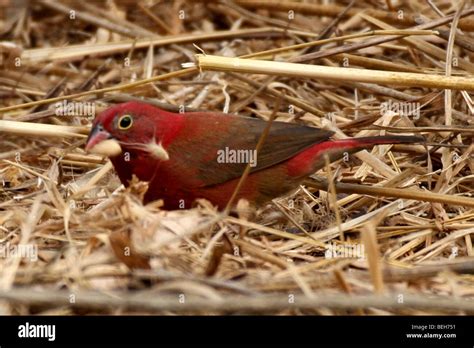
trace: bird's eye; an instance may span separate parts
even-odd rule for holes
[[[133,120],[131,116],[129,115],[124,115],[122,116],[121,116],[118,122],[118,125],[119,129],[123,130],[127,130],[128,129],[132,126],[133,122]]]

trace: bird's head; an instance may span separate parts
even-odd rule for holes
[[[142,151],[147,152],[155,158],[161,160],[169,160],[169,155],[162,145],[162,139],[157,139],[160,133],[157,129],[160,125],[160,119],[158,114],[164,111],[147,104],[139,102],[129,102],[113,106],[100,113],[95,119],[85,147],[85,151],[110,157],[118,156],[125,151]]]

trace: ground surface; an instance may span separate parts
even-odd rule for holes
[[[35,123],[79,127],[64,135],[1,131],[0,148],[0,310],[1,314],[178,313],[368,314],[474,313],[474,264],[472,244],[474,229],[472,134],[472,102],[469,91],[444,90],[441,79],[446,75],[470,77],[474,71],[472,56],[474,22],[472,15],[457,21],[473,8],[449,1],[339,1],[294,3],[290,1],[270,3],[258,1],[189,2],[131,1],[84,2],[16,1],[2,0],[0,15],[0,119]],[[328,192],[316,190],[325,184],[311,179],[305,187],[253,213],[240,208],[237,216],[222,216],[207,202],[199,202],[195,209],[165,212],[157,202],[144,206],[140,199],[146,183],[135,183],[125,191],[106,159],[84,153],[85,136],[95,114],[109,105],[141,97],[174,111],[182,104],[191,109],[232,112],[267,120],[279,100],[277,120],[333,129],[337,137],[375,135],[386,132],[424,135],[429,146],[384,146],[337,162],[315,174],[338,185]],[[234,57],[315,41],[319,44],[260,55],[265,59],[331,66],[392,71],[396,80],[401,72],[436,74],[432,87],[399,87],[394,79],[378,82],[343,81],[191,70],[174,75],[168,73],[182,70],[182,63],[195,62],[195,53]],[[403,38],[376,30],[409,29],[422,22],[431,33],[414,32]],[[76,101],[70,112],[57,112]]]

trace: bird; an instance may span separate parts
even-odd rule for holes
[[[256,146],[268,122],[257,118],[207,111],[173,113],[145,102],[131,101],[111,106],[100,113],[94,120],[85,147],[85,151],[109,157],[122,183],[127,187],[134,175],[140,180],[148,182],[148,188],[144,196],[144,204],[161,199],[164,210],[190,209],[196,200],[202,198],[207,199],[219,209],[225,209],[246,167],[250,164],[250,172],[238,191],[236,201],[242,198],[257,206],[261,206],[275,198],[288,194],[300,186],[306,178],[325,166],[327,159],[332,163],[347,155],[382,144],[411,144],[424,142],[424,137],[408,135],[392,135],[339,139],[332,139],[334,132],[304,125],[276,121],[272,122],[264,142],[257,153]]]

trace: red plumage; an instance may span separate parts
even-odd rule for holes
[[[166,209],[189,208],[196,198],[205,198],[221,208],[226,206],[267,123],[261,120],[212,112],[190,112],[182,114],[171,113],[142,102],[129,102],[111,107],[100,114],[95,120],[86,145],[87,151],[106,139],[115,139],[121,145],[122,153],[110,158],[123,184],[127,186],[134,173],[142,181],[149,181],[149,188],[145,196],[146,202],[163,198]],[[241,189],[238,198],[245,198],[259,205],[295,189],[308,176],[325,165],[324,153],[328,153],[330,161],[340,159],[345,152],[352,153],[380,144],[389,144],[423,142],[423,138],[415,136],[387,136],[331,140],[332,132],[310,127],[274,121],[265,142],[256,157],[256,162]],[[228,163],[240,156],[248,160],[243,163]]]

